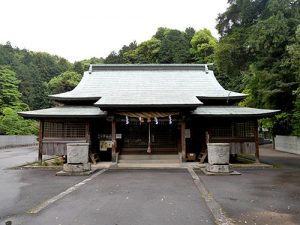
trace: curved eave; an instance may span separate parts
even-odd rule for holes
[[[73,119],[78,118],[97,118],[106,117],[106,115],[76,115],[78,116],[70,115],[45,115],[33,114],[21,113],[17,113],[21,116],[28,119],[34,119],[51,118],[75,118]]]
[[[59,101],[96,101],[100,99],[102,97],[70,97],[60,96],[52,95],[48,95],[49,99]]]
[[[53,118],[99,118],[107,116],[107,112],[101,110],[97,107],[68,107],[64,106],[62,107],[57,107],[45,109],[31,111],[21,112],[17,113],[21,116],[25,118],[32,119]]]
[[[279,110],[273,110],[261,109],[244,107],[232,106],[202,106],[204,107],[199,107],[194,111],[192,113],[193,116],[200,117],[212,117],[217,118],[215,117],[224,118],[262,118],[271,117],[279,113],[281,111]]]
[[[244,94],[246,95],[230,96],[229,97],[223,96],[197,96],[198,99],[203,100],[241,100],[247,97],[249,95]]]

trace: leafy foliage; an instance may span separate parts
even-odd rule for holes
[[[16,77],[16,74],[11,70],[6,67],[0,66],[0,114],[1,114],[4,108],[7,107],[11,107],[15,109],[27,109],[27,107],[21,100],[21,94],[18,89],[18,86],[20,82]]]
[[[36,122],[28,120],[25,120],[16,113],[23,110],[28,110],[28,106],[21,101],[21,94],[18,89],[18,86],[20,82],[16,77],[15,73],[6,67],[0,66],[0,134],[8,134],[12,135],[23,134],[31,134],[37,132]]]
[[[191,40],[191,50],[190,50],[194,61],[198,63],[212,63],[214,60],[214,52],[217,42],[216,38],[213,37],[211,33],[208,29],[204,29],[199,31],[194,34]]]
[[[55,94],[70,91],[75,88],[80,81],[82,77],[79,73],[70,71],[67,71],[53,78],[48,82],[47,87],[49,91],[50,94]]]
[[[299,67],[300,69],[299,50],[298,27],[300,20],[299,5],[299,1],[291,0],[229,0],[230,5],[226,11],[218,17],[218,21],[217,28],[221,36],[220,42],[217,45],[215,52],[215,62],[217,66],[219,76],[223,78],[222,80],[224,87],[234,90],[239,91],[243,90],[251,94],[242,104],[246,106],[266,108],[272,108],[281,109],[282,113],[276,117],[273,123],[274,133],[287,134],[291,133],[293,125],[300,126],[297,121],[298,115],[297,105],[299,100],[295,91],[299,88]]]
[[[0,45],[0,66],[2,65],[7,66],[10,70],[14,71],[18,80],[20,80],[19,90],[22,94],[22,101],[28,105],[32,109],[38,109],[47,107],[49,104],[45,87],[43,84],[59,74],[72,68],[72,64],[67,61],[67,60],[57,56],[53,56],[47,53],[37,52],[32,52],[25,49],[21,50],[17,48],[13,48],[9,42],[4,45]]]
[[[21,117],[17,114],[17,110],[15,110],[11,108],[4,108],[0,117],[0,134],[13,135],[18,135],[37,134],[38,132],[38,123],[35,121],[30,120],[26,120]]]

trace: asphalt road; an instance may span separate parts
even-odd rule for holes
[[[300,170],[300,155],[293,154],[280,151],[272,149],[272,144],[269,144],[265,145],[261,145],[260,148],[260,161],[264,163],[268,163],[269,164],[274,165],[275,168],[282,169],[291,169],[299,172]]]
[[[0,225],[5,224],[6,221],[12,221],[12,225],[40,224],[75,225],[79,224],[122,225],[154,225],[214,224],[214,219],[187,170],[124,170],[110,169],[98,175],[74,191],[55,202],[36,214],[28,214],[27,212],[41,203],[58,195],[74,185],[82,182],[86,177],[58,177],[54,175],[56,171],[27,169],[23,170],[7,169],[36,159],[36,148],[30,148],[10,149],[0,150]],[[237,224],[284,224],[291,225],[300,223],[300,195],[299,191],[300,181],[300,156],[278,152],[261,148],[261,160],[275,165],[276,169],[241,169],[242,175],[238,176],[204,176],[201,172],[197,173],[212,198],[219,203],[228,216]]]
[[[267,163],[275,165],[275,169],[237,169],[243,174],[239,176],[205,176],[200,172],[197,173],[205,185],[215,199],[223,208],[227,214],[236,224],[277,225],[293,225],[300,224],[300,156],[298,155],[271,150],[271,146],[261,146],[261,161]]]
[[[73,224],[130,225],[169,225],[180,225],[187,224],[191,225],[208,224],[214,224],[214,220],[205,203],[193,182],[189,173],[185,170],[108,170],[77,190],[68,195],[42,211],[37,215],[26,215],[14,218],[14,224],[30,225],[35,224],[51,225],[56,224]]]
[[[55,171],[39,170],[25,169],[27,170],[13,169],[9,168],[27,164],[25,163],[36,161],[37,157],[37,147],[23,147],[21,148],[0,149],[0,216],[0,223],[1,225],[11,217],[26,214],[27,211],[41,202],[59,193],[67,188],[84,179],[83,177],[59,177],[55,176]]]

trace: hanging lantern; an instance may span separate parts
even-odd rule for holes
[[[140,125],[143,121],[142,117],[139,117],[139,119]]]
[[[169,124],[172,124],[172,118],[170,114],[169,117]]]
[[[157,117],[154,117],[155,124],[158,125],[158,121]]]
[[[130,124],[129,123],[129,118],[126,114],[126,125]]]

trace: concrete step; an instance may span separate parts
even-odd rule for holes
[[[135,164],[166,164],[179,163],[179,159],[149,159],[151,160],[144,159],[140,160],[142,159],[119,159],[118,161],[119,165],[120,163]]]
[[[179,163],[118,163],[117,166],[119,168],[127,168],[136,169],[151,168],[155,168],[159,169],[164,168],[182,168],[182,165]]]
[[[179,160],[179,158],[178,154],[165,154],[161,155],[157,154],[145,154],[137,155],[129,154],[127,155],[119,155],[119,160]]]

